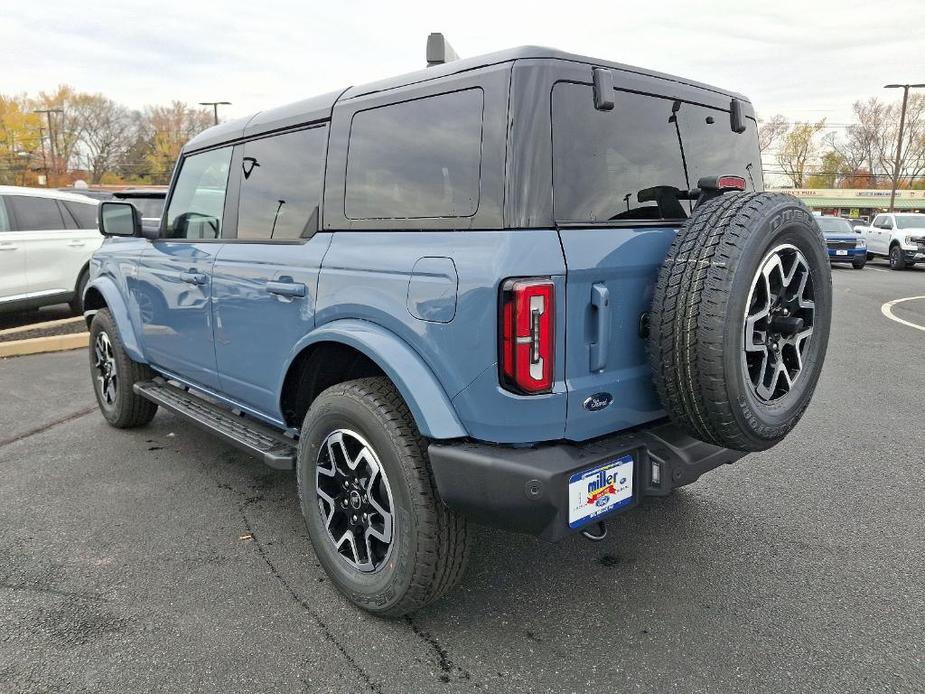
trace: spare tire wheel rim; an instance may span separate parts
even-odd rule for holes
[[[388,561],[394,537],[393,499],[388,479],[378,456],[370,444],[357,433],[347,429],[337,429],[329,434],[322,443],[318,455],[316,469],[316,492],[319,511],[328,536],[336,551],[352,568],[365,573],[377,571]]]
[[[812,272],[804,254],[795,245],[785,244],[773,248],[764,256],[752,281],[745,312],[744,332],[743,367],[754,394],[762,402],[769,403],[777,401],[791,392],[802,376],[805,365],[804,361],[812,341],[815,307]]]

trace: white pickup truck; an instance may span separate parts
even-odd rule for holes
[[[868,259],[878,256],[887,257],[892,270],[902,270],[925,260],[925,214],[919,213],[878,214],[870,226],[856,228],[866,237]]]

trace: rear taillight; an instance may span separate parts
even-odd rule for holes
[[[552,280],[531,278],[527,279],[509,279],[502,284],[500,315],[500,377],[504,388],[524,395],[551,392],[553,379],[555,288]]]

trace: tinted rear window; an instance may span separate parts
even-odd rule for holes
[[[309,236],[317,230],[318,210],[321,199],[327,131],[327,127],[314,128],[246,142],[243,146],[243,152],[237,239],[296,239]]]
[[[749,191],[760,185],[760,166],[754,122],[748,119],[746,133],[738,134],[731,130],[728,112],[661,97],[616,91],[614,108],[609,111],[595,110],[591,85],[557,83],[552,93],[554,211],[556,219],[563,222],[596,222],[612,220],[674,220],[687,218],[694,203],[677,197],[670,189],[685,191],[695,186],[700,177],[708,175],[737,174],[746,179]]]
[[[347,166],[345,212],[347,219],[462,217],[474,215],[478,208],[482,129],[483,93],[481,89],[470,89],[357,112],[352,119]]]
[[[97,219],[97,213],[98,209],[97,205],[80,203],[71,201],[63,201],[63,205],[70,214],[76,223],[77,227],[81,229],[96,229],[98,224]]]
[[[65,228],[65,224],[57,203],[54,199],[31,196],[9,195],[6,199],[8,206],[12,209],[16,222],[16,231],[61,230]]]

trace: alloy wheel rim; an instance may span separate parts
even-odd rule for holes
[[[360,572],[369,573],[379,570],[389,559],[394,537],[393,499],[388,479],[376,453],[367,441],[355,432],[345,429],[337,429],[326,437],[319,450],[316,468],[316,492],[319,511],[329,539],[343,560]]]
[[[118,378],[117,368],[110,339],[106,331],[101,331],[97,336],[94,343],[94,364],[99,395],[107,406],[112,406],[116,403]]]
[[[812,340],[815,309],[813,278],[808,262],[802,252],[793,245],[783,244],[766,253],[753,279],[746,306],[742,363],[754,394],[763,402],[773,402],[787,395],[793,388],[803,374],[805,356]]]

